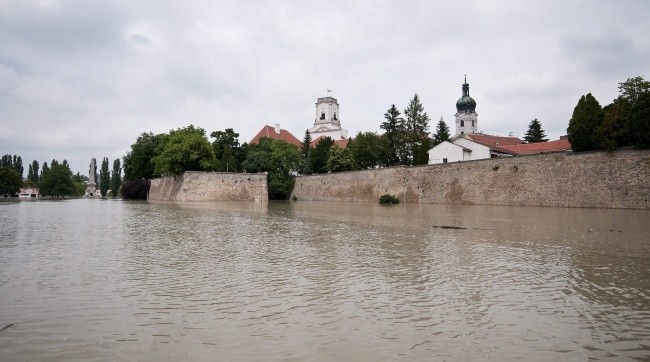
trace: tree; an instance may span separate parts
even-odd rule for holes
[[[327,162],[327,168],[329,172],[336,172],[349,171],[354,169],[354,162],[351,154],[349,149],[347,148],[344,149],[337,146],[338,145],[334,145],[330,147],[329,156]]]
[[[632,144],[637,148],[645,149],[650,148],[650,92],[641,93],[632,108],[630,118],[630,135]]]
[[[424,137],[418,144],[416,144],[413,150],[413,158],[412,165],[424,165],[428,164],[429,156],[428,152],[431,148],[431,141],[428,137]]]
[[[213,171],[216,167],[216,157],[212,146],[205,135],[205,131],[202,128],[191,126],[170,131],[169,135],[165,135],[161,143],[156,150],[157,156],[153,157],[154,171],[154,176],[167,175],[179,175],[186,171]]]
[[[435,146],[445,141],[448,141],[451,137],[450,131],[448,125],[447,127],[446,121],[445,123],[442,116],[436,127],[436,132],[433,137],[433,140],[432,145]]]
[[[630,132],[630,126],[629,124],[631,115],[632,105],[628,99],[622,96],[619,96],[610,104],[603,108],[604,114],[604,119],[601,125],[599,132],[602,137],[604,142],[603,146],[605,149],[612,150],[619,147],[625,147],[631,145]]]
[[[312,142],[311,136],[308,130],[306,130],[302,145],[301,150],[303,161],[302,174],[311,174],[310,164],[311,148],[311,140]]]
[[[131,151],[126,154],[123,158],[124,181],[144,179],[149,179],[154,177],[154,166],[152,160],[157,154],[156,151],[158,147],[162,142],[164,135],[160,134],[155,136],[153,133],[142,133],[137,139],[135,143],[131,145]]]
[[[24,170],[21,156],[13,155],[13,166],[14,170],[18,172],[22,180],[22,177]]]
[[[121,191],[123,199],[140,200],[146,200],[150,187],[150,180],[142,178],[123,182]]]
[[[19,191],[22,184],[22,179],[18,172],[14,169],[9,167],[0,167],[0,194],[6,198],[8,196],[15,196]]]
[[[3,155],[0,161],[0,167],[8,168],[13,169],[13,160],[11,155],[9,154],[5,154],[7,155]]]
[[[119,191],[121,186],[122,180],[121,173],[122,171],[120,162],[119,158],[114,160],[110,183],[111,185],[111,190],[112,196],[113,198],[117,197]]]
[[[65,196],[74,195],[76,190],[74,181],[72,177],[72,173],[68,166],[56,164],[43,174],[39,184],[40,193],[44,196],[54,196],[58,197]]]
[[[428,161],[428,155],[424,156],[422,150],[423,143],[428,142],[429,117],[425,111],[424,113],[424,108],[419,99],[419,97],[416,93],[409,103],[408,107],[404,110],[405,120],[405,131],[404,144],[407,151],[403,159],[403,164],[420,164],[425,157]]]
[[[583,151],[596,150],[601,148],[603,143],[602,139],[598,130],[604,119],[604,113],[598,101],[589,92],[586,96],[582,96],[574,109],[567,131],[570,142],[573,150],[578,152]]]
[[[347,147],[350,151],[356,169],[367,169],[379,167],[380,165],[385,164],[389,156],[387,137],[380,136],[373,132],[359,132],[356,136],[354,142]]]
[[[42,167],[40,177],[39,175],[39,180],[42,179],[43,176],[49,172],[49,168],[47,162],[44,162]]]
[[[404,127],[404,120],[399,117],[400,113],[394,105],[394,103],[384,115],[385,120],[379,127],[384,130],[384,134],[386,138],[389,152],[388,157],[385,161],[385,166],[391,166],[399,163],[402,147],[399,143],[403,141]]]
[[[332,138],[328,137],[322,137],[318,139],[318,140],[314,148],[311,150],[309,167],[311,172],[316,173],[328,173],[327,165],[327,161],[329,157],[329,150],[335,143]]]
[[[36,183],[38,183],[39,179],[39,163],[35,160],[34,160],[31,165],[33,173],[32,178],[28,178],[32,181]]]
[[[232,172],[236,172],[240,169],[240,165],[244,158],[238,153],[241,153],[241,148],[238,140],[239,134],[235,132],[232,128],[228,128],[224,131],[215,131],[210,134],[210,137],[215,138],[212,144],[217,162],[216,170],[219,171]]]
[[[281,140],[275,140],[265,137],[260,139],[258,143],[250,146],[246,159],[242,165],[246,172],[268,172],[268,186],[269,198],[277,200],[287,199],[290,192],[293,186],[294,180],[291,174],[299,170],[301,166],[302,155],[300,151],[296,146]]]
[[[99,187],[102,197],[106,197],[111,185],[110,184],[109,159],[105,157],[102,162],[101,170],[99,176]]]
[[[624,82],[619,83],[619,87],[618,85],[620,95],[628,100],[631,104],[635,104],[641,95],[641,94],[650,92],[650,81],[644,80],[643,76],[636,76],[638,77],[629,78]]]
[[[549,141],[548,140],[545,133],[541,127],[541,124],[536,118],[529,123],[528,130],[524,136],[524,140],[528,143],[537,143]]]

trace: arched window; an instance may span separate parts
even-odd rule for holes
[[[461,120],[460,125],[462,127],[464,127],[464,120]]]
[[[322,112],[320,118],[322,120],[326,119],[325,118],[325,114],[326,113]]]
[[[333,119],[336,120],[337,120],[337,117],[335,112],[333,115]]]
[[[475,122],[476,121],[472,120],[472,127],[475,127]]]

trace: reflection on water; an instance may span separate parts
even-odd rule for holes
[[[531,360],[642,359],[650,357],[650,213],[646,211],[429,205],[380,206],[365,204],[308,203],[232,204],[155,204],[92,200],[75,200],[59,202],[0,203],[0,328],[15,323],[0,333],[0,360],[62,359],[193,360],[396,360]]]

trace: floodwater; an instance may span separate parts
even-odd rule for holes
[[[360,203],[156,204],[103,200],[71,200],[0,203],[0,329],[0,356],[1,361],[46,360],[416,360],[454,361],[645,360],[650,359],[650,211],[517,207],[402,205],[391,207]]]

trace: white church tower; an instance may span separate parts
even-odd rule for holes
[[[347,130],[341,128],[338,99],[328,96],[327,97],[317,98],[316,107],[316,116],[313,127],[308,130],[313,141],[322,136],[329,136],[334,140],[347,139]]]
[[[478,127],[477,123],[476,102],[469,95],[469,86],[466,80],[462,86],[462,97],[458,100],[456,105],[457,111],[455,115],[456,119],[456,131],[455,136],[478,133],[477,131]]]

